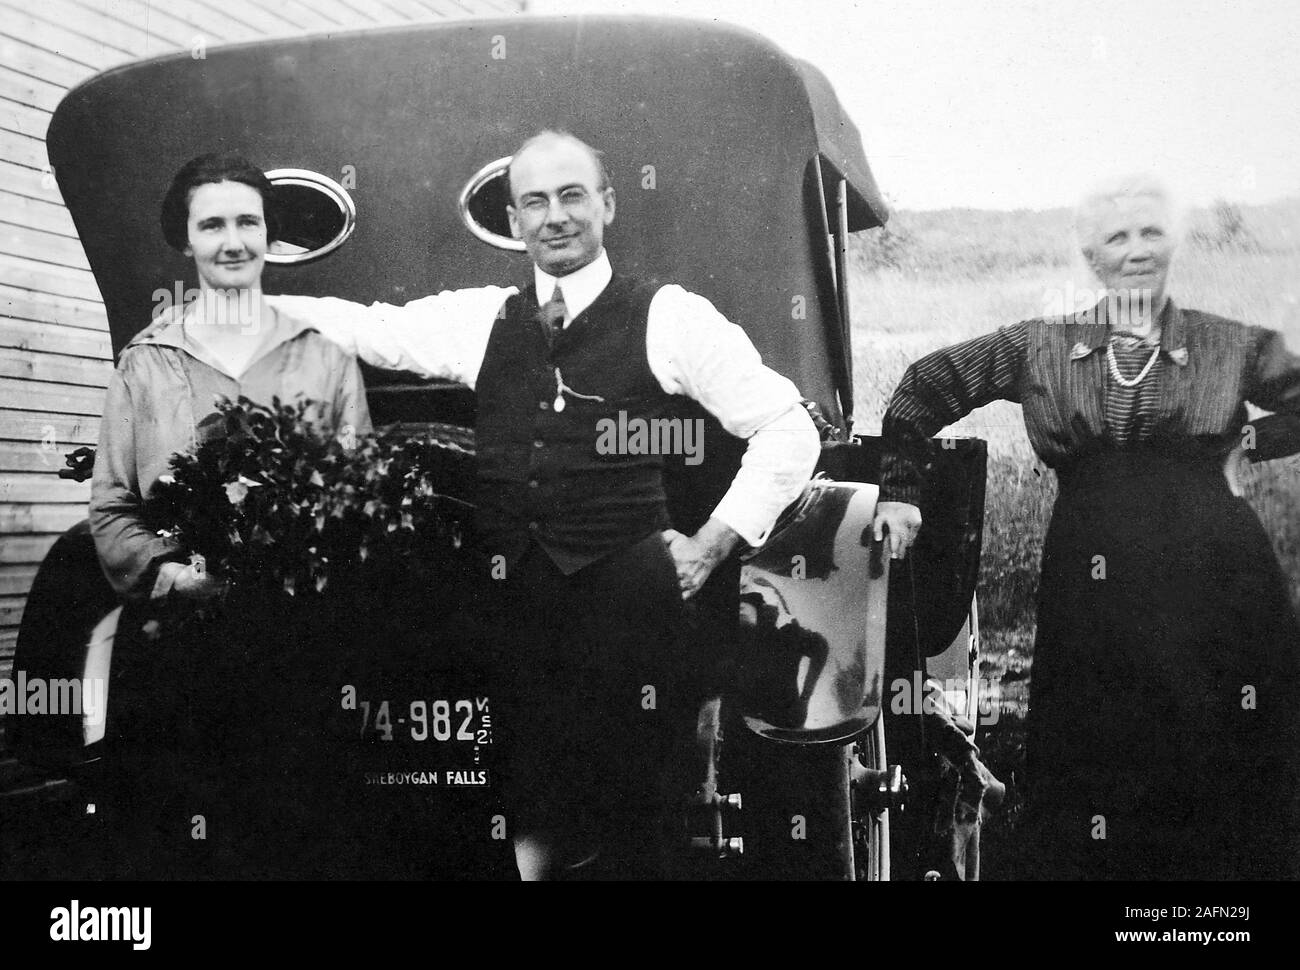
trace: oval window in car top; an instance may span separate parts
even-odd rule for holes
[[[459,214],[464,224],[475,237],[497,248],[515,251],[525,251],[525,244],[511,235],[506,208],[510,200],[506,175],[512,156],[507,156],[489,163],[475,173],[463,188],[458,201]]]
[[[341,246],[354,231],[356,219],[355,204],[344,187],[331,178],[309,170],[295,169],[277,169],[265,173],[274,187],[279,221],[279,238],[269,246],[266,258],[268,263],[285,265],[303,263],[319,259]]]

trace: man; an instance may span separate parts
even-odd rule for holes
[[[566,132],[544,131],[522,144],[510,165],[510,226],[534,261],[534,284],[523,289],[492,287],[446,292],[399,307],[357,305],[330,300],[341,311],[320,330],[375,365],[464,382],[478,393],[478,543],[504,575],[495,607],[514,684],[505,717],[516,738],[508,771],[515,812],[515,853],[524,879],[543,878],[599,861],[604,875],[661,872],[660,862],[637,848],[659,844],[646,819],[670,811],[660,784],[676,733],[690,724],[678,671],[684,603],[740,544],[762,545],[777,516],[805,487],[819,454],[818,436],[792,382],[763,366],[750,340],[705,299],[674,285],[655,286],[614,274],[602,237],[615,215],[615,193],[597,151]],[[601,428],[664,419],[677,395],[696,400],[749,446],[727,494],[693,536],[669,528],[660,454],[601,446]]]

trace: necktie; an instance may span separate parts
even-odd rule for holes
[[[539,317],[543,324],[548,341],[553,345],[556,338],[562,330],[567,309],[561,288],[558,284],[554,289],[551,299],[539,309]]]

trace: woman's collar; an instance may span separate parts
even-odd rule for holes
[[[187,350],[183,326],[195,314],[194,301],[190,301],[181,306],[173,305],[163,309],[151,323],[128,342],[127,347],[149,344]],[[318,330],[310,321],[298,316],[280,304],[276,297],[264,295],[264,304],[272,311],[264,325],[276,327],[275,340],[266,348],[267,352],[279,345],[295,338],[305,331]],[[259,327],[264,322],[258,321]]]
[[[1093,306],[1075,315],[1073,322],[1083,331],[1071,351],[1071,360],[1080,360],[1105,347],[1110,335],[1108,312],[1109,300],[1104,298]],[[1188,362],[1184,317],[1183,312],[1171,298],[1167,298],[1157,324],[1161,332],[1160,345],[1161,353],[1179,366],[1185,366]]]

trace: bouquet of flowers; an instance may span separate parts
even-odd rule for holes
[[[200,444],[192,453],[173,455],[170,474],[156,490],[147,510],[152,526],[204,560],[207,569],[246,592],[320,593],[364,564],[402,561],[428,565],[460,547],[472,508],[468,501],[473,477],[473,454],[470,433],[452,426],[438,426],[417,436],[394,429],[361,438],[346,431],[335,437],[323,437],[307,418],[312,402],[284,405],[277,398],[269,408],[240,397],[238,401],[219,400],[217,411],[199,424]]]

